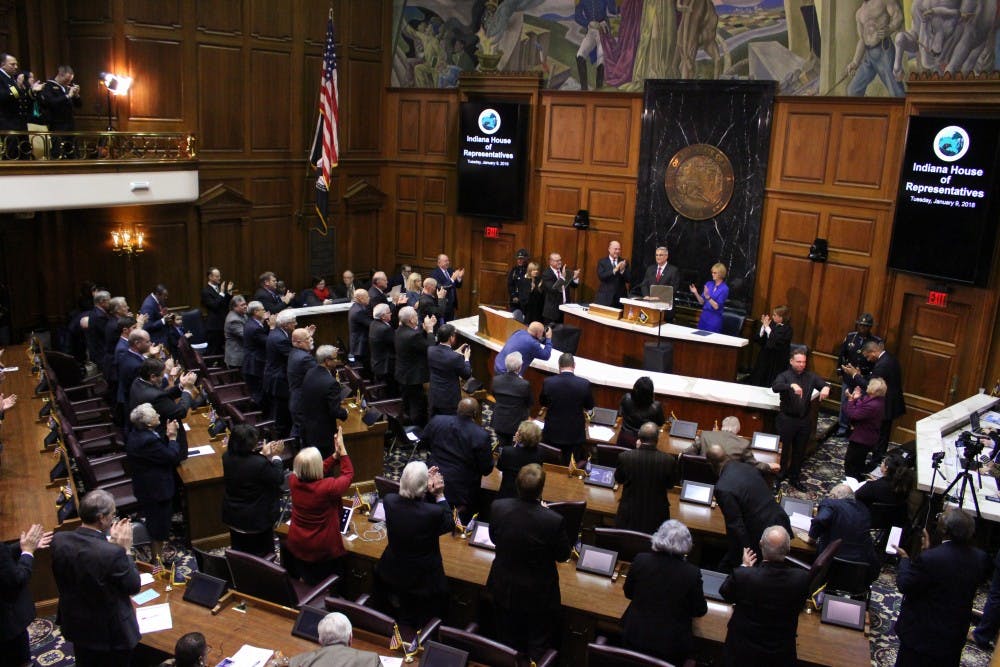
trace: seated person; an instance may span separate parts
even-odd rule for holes
[[[838,484],[831,489],[827,497],[821,501],[816,515],[813,519],[806,542],[816,542],[819,554],[832,542],[838,539],[843,540],[836,556],[848,560],[869,563],[869,582],[878,576],[880,565],[870,531],[871,518],[868,509],[856,500],[850,487],[845,484]]]
[[[651,378],[647,376],[641,376],[635,381],[632,391],[624,395],[620,403],[621,425],[617,441],[617,446],[628,447],[635,447],[639,428],[645,423],[651,421],[659,427],[663,426],[665,422],[663,405],[654,396],[654,388]]]
[[[910,493],[914,489],[915,479],[915,471],[913,465],[906,457],[903,450],[897,448],[889,452],[880,465],[881,478],[865,482],[855,493],[856,500],[866,506],[871,510],[874,503],[881,503],[889,505],[905,506]]]
[[[292,657],[289,663],[289,667],[323,667],[329,665],[356,667],[379,667],[381,663],[377,653],[351,648],[353,630],[350,620],[341,612],[328,613],[319,623],[317,629],[321,648]]]
[[[160,667],[204,667],[208,656],[209,647],[203,634],[199,632],[190,632],[180,637],[175,644],[174,657],[166,660],[160,664]]]
[[[741,424],[738,418],[734,416],[728,416],[723,419],[720,430],[706,431],[700,432],[692,444],[683,453],[687,454],[704,455],[705,449],[714,444],[720,445],[732,460],[747,463],[757,468],[762,474],[777,473],[781,466],[777,463],[768,463],[757,460],[750,446],[750,441],[740,436]]]

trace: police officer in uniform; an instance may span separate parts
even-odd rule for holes
[[[873,364],[862,354],[862,349],[867,342],[872,341],[883,343],[882,339],[872,333],[875,318],[869,313],[864,313],[856,319],[856,330],[848,333],[845,337],[839,352],[837,371],[842,381],[842,392],[841,407],[839,415],[839,426],[836,436],[847,436],[850,430],[849,423],[844,411],[844,406],[857,383],[853,381],[850,375],[843,370],[844,365],[850,365],[860,370],[865,379],[871,374]]]
[[[526,277],[527,267],[529,255],[526,249],[522,248],[517,251],[515,259],[516,263],[509,271],[507,275],[507,289],[509,297],[509,307],[511,311],[518,310],[524,311],[526,304],[520,304],[520,281]]]

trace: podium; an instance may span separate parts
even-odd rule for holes
[[[624,310],[622,319],[639,325],[657,328],[665,321],[664,312],[673,310],[673,304],[668,302],[623,298],[620,301]]]

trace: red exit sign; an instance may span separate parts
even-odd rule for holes
[[[947,299],[948,295],[947,292],[941,291],[929,290],[928,295],[927,304],[931,306],[946,308],[947,306]]]
[[[500,229],[501,229],[499,225],[486,225],[484,229],[484,237],[488,239],[500,239]]]

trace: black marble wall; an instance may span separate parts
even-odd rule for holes
[[[638,272],[653,263],[654,248],[666,244],[670,250],[670,261],[681,270],[683,295],[693,298],[686,286],[692,282],[700,286],[710,279],[710,266],[720,261],[727,266],[730,297],[727,309],[750,308],[753,298],[775,86],[774,82],[742,81],[647,80],[645,84],[641,147],[632,264]],[[734,190],[728,206],[715,216],[704,220],[690,220],[672,208],[666,193],[664,182],[668,162],[680,149],[702,142],[720,149],[731,160],[734,176]]]

